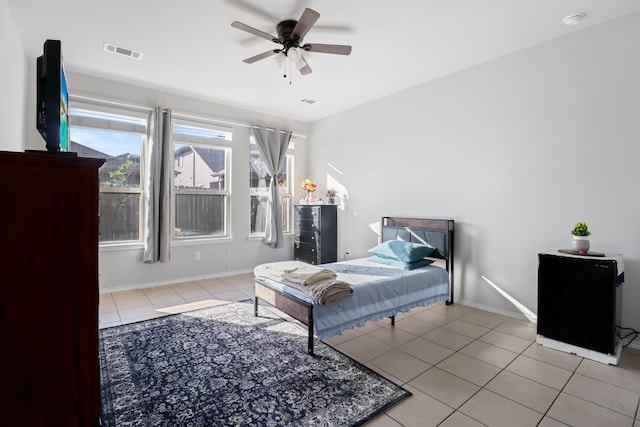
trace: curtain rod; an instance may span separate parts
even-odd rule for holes
[[[152,108],[143,106],[101,99],[93,98],[85,96],[69,94],[69,98],[73,100],[82,101],[97,104],[107,105],[139,111],[150,112]],[[180,119],[188,119],[231,126],[235,126],[249,128],[256,128],[259,126],[252,124],[239,122],[235,122],[226,120],[196,116],[181,113],[173,111],[173,116]],[[292,136],[303,138],[306,138],[306,135],[292,131]],[[268,127],[266,129],[272,129],[274,128]]]

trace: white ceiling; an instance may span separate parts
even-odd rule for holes
[[[27,54],[33,62],[42,52],[43,41],[49,39],[61,39],[67,70],[93,74],[306,122],[311,122],[421,83],[590,26],[640,10],[640,0],[270,0],[6,0]],[[283,78],[283,66],[274,56],[249,65],[243,59],[274,48],[275,44],[230,26],[234,19],[274,35],[277,22],[284,19],[298,19],[305,6],[318,11],[321,17],[303,40],[309,43],[347,44],[354,46],[351,56],[304,53],[314,72],[306,76],[293,72],[291,80]],[[105,41],[145,53],[141,61],[105,52],[103,46]],[[586,17],[579,26],[563,26],[562,19],[573,12],[585,12]],[[300,102],[304,98],[319,101],[312,105]]]

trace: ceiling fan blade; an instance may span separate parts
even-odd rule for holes
[[[244,63],[250,64],[274,55],[280,53],[280,51],[278,50],[271,50],[254,56],[243,60]]]
[[[277,43],[281,43],[280,42],[277,37],[247,25],[238,21],[234,21],[231,25],[233,27],[250,33],[255,35]]]
[[[321,15],[319,13],[309,8],[305,8],[301,16],[293,30],[291,34],[292,38],[296,38],[299,43],[315,23]]]
[[[306,75],[311,73],[312,71],[311,67],[309,65],[302,55],[297,65],[299,71],[301,75]]]
[[[328,53],[332,54],[349,55],[353,47],[346,45],[322,44],[306,44],[301,48],[307,51],[321,53]]]

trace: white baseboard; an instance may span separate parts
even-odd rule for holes
[[[637,341],[635,341],[628,345],[628,348],[632,348],[635,349],[640,350],[640,342],[636,340]]]
[[[460,304],[485,311],[521,320],[525,320],[530,321],[526,316],[519,312],[514,312],[493,307],[462,299],[459,299],[454,301]],[[531,323],[536,323],[535,321]]]
[[[100,288],[99,291],[101,294],[136,290],[144,289],[186,282],[193,281],[232,276],[242,274],[252,273],[253,269],[244,269],[246,270],[231,271],[215,274],[186,277],[182,277],[178,279],[141,283],[129,284],[120,286],[105,288]]]
[[[495,307],[489,306],[466,300],[462,299],[457,299],[456,303],[489,312],[493,313],[522,320],[531,321],[521,313],[504,310]],[[625,348],[640,350],[640,339],[636,339],[630,344]],[[537,323],[536,321],[531,323]]]

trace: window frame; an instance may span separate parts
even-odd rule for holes
[[[181,243],[206,240],[222,240],[231,238],[230,220],[231,216],[231,191],[232,183],[231,179],[232,155],[232,132],[230,128],[212,123],[205,122],[174,116],[172,126],[172,143],[173,147],[171,157],[172,170],[175,170],[176,161],[175,154],[177,150],[176,145],[179,144],[185,146],[224,150],[224,189],[177,189],[175,183],[175,173],[171,173],[171,211],[172,227],[171,240],[175,243]],[[215,235],[201,235],[179,236],[177,230],[176,200],[178,195],[208,195],[224,197],[223,210],[223,233]],[[176,138],[176,127],[182,127],[217,132],[223,137],[207,138],[203,136],[182,134],[180,138]]]
[[[132,187],[128,186],[118,187],[99,186],[99,194],[126,194],[137,195],[138,203],[138,239],[99,241],[99,247],[103,248],[136,245],[142,245],[144,237],[144,218],[145,214],[144,199],[144,184],[146,175],[144,146],[147,136],[147,111],[119,108],[97,103],[88,103],[74,100],[73,105],[69,110],[69,121],[71,132],[75,129],[84,129],[107,132],[134,134],[140,136],[140,151],[139,158],[140,182],[138,187]]]

